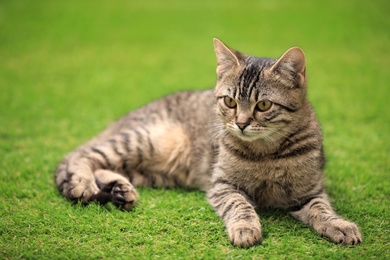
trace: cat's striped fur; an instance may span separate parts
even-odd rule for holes
[[[55,180],[58,187],[66,197],[87,203],[95,200],[105,203],[110,201],[128,211],[134,206],[138,198],[135,186],[195,187],[206,191],[208,200],[219,216],[223,219],[231,242],[235,245],[245,247],[255,245],[261,241],[261,224],[255,208],[275,207],[287,210],[296,218],[310,225],[321,235],[337,243],[356,245],[362,241],[362,237],[356,225],[336,215],[331,206],[324,190],[322,172],[324,164],[321,130],[314,113],[306,97],[306,83],[305,58],[302,50],[296,47],[289,50],[279,59],[259,58],[242,54],[229,48],[215,38],[214,43],[218,64],[217,71],[218,79],[214,91],[182,92],[165,97],[130,113],[113,124],[98,136],[69,154],[58,166]]]

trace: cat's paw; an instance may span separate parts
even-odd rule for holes
[[[133,186],[129,183],[125,183],[117,182],[113,187],[111,191],[111,198],[113,203],[117,206],[123,209],[128,211],[132,209],[135,205],[138,199],[138,194]]]
[[[356,245],[362,242],[362,236],[356,224],[343,219],[336,219],[323,223],[318,230],[319,234],[330,239],[332,241],[337,244],[352,245]]]
[[[260,223],[259,223],[254,226],[253,224],[245,223],[246,224],[241,224],[235,225],[232,227],[228,229],[229,238],[231,243],[235,246],[243,247],[245,248],[253,246],[260,243],[262,237],[261,232],[261,227]]]
[[[99,190],[97,186],[94,181],[94,180],[75,175],[73,175],[68,182],[64,183],[63,188],[62,186],[62,191],[66,196],[68,198],[72,200],[79,200],[83,203],[86,204],[93,196],[99,192]]]

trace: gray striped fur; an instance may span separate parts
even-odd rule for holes
[[[110,202],[128,211],[136,204],[138,197],[135,186],[192,187],[205,191],[209,202],[224,222],[232,244],[243,247],[252,246],[260,242],[262,237],[260,220],[255,210],[270,207],[285,209],[298,219],[311,226],[321,235],[336,243],[355,245],[362,241],[362,237],[356,225],[336,215],[330,204],[323,185],[323,175],[324,159],[321,130],[313,110],[306,98],[306,82],[305,59],[303,52],[297,47],[289,49],[280,59],[259,58],[243,54],[228,47],[216,38],[214,43],[218,64],[217,71],[218,79],[214,91],[181,92],[164,97],[128,114],[114,123],[99,135],[67,155],[58,167],[55,179],[57,187],[67,198],[87,203],[91,201]]]

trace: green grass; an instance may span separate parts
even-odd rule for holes
[[[0,258],[11,259],[23,258],[42,259],[71,258],[78,259],[109,258],[138,259],[142,258],[257,259],[347,258],[352,259],[390,259],[390,106],[388,100],[390,96],[390,25],[388,1],[270,1],[143,1],[47,1],[1,0],[0,6]],[[196,191],[154,189],[140,189],[141,201],[133,212],[122,212],[110,205],[106,207],[93,204],[86,207],[70,204],[58,194],[53,182],[53,175],[57,164],[67,152],[96,134],[110,122],[137,107],[165,94],[184,89],[203,89],[212,87],[215,81],[215,60],[211,39],[217,36],[231,46],[249,54],[276,57],[293,45],[300,45],[306,53],[309,79],[309,95],[323,128],[328,162],[326,169],[326,186],[338,213],[356,222],[364,235],[364,243],[354,248],[335,245],[319,237],[315,232],[280,211],[259,212],[263,226],[264,240],[261,245],[247,249],[230,246],[222,223],[207,203],[204,194]]]

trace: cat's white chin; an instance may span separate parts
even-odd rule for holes
[[[262,138],[262,135],[257,132],[256,133],[245,131],[241,132],[243,131],[237,130],[239,131],[234,131],[234,135],[243,141],[248,142],[252,142]]]
[[[237,137],[243,141],[248,142],[252,142],[257,140],[260,138],[249,136],[241,135]]]

